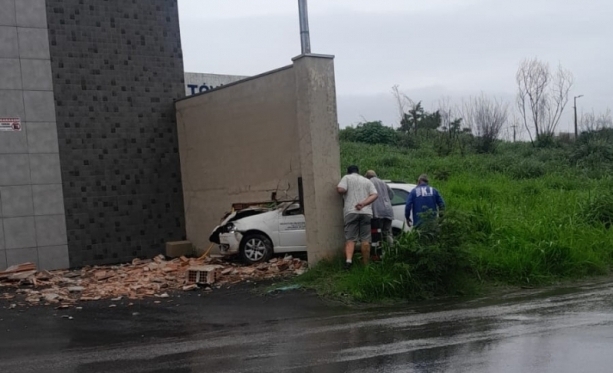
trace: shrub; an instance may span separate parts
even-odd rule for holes
[[[506,156],[494,157],[487,159],[486,167],[489,171],[493,172],[502,173],[507,173],[514,165],[520,161],[518,158],[510,156]]]
[[[595,168],[600,167],[604,164],[610,164],[613,160],[613,144],[603,141],[594,140],[590,142],[579,142],[570,154],[569,160],[572,165],[587,168]]]
[[[546,171],[543,163],[541,162],[530,159],[526,159],[514,164],[508,171],[510,176],[515,179],[531,179],[540,177],[545,175]]]
[[[398,156],[393,154],[386,154],[381,158],[380,163],[382,166],[389,167],[395,167],[400,166],[403,160]]]
[[[599,194],[589,199],[582,207],[582,218],[588,223],[594,225],[604,225],[608,230],[613,223],[613,194],[608,193],[606,194]]]
[[[415,230],[400,237],[393,246],[387,249],[381,262],[377,262],[365,267],[357,263],[351,271],[340,271],[342,260],[338,259],[321,263],[297,281],[308,286],[313,286],[325,294],[339,296],[348,295],[355,300],[368,302],[388,298],[421,299],[436,295],[464,292],[470,289],[471,279],[467,252],[464,247],[469,232],[465,222],[466,217],[454,211],[447,211],[443,217],[438,220],[427,223],[419,230]]]
[[[349,126],[339,131],[339,140],[341,141],[358,142],[357,133],[357,132],[356,128]]]
[[[339,131],[339,138],[344,141],[360,142],[368,144],[383,144],[390,145],[398,143],[398,133],[393,129],[384,125],[379,121],[374,122],[367,122],[358,124],[357,127],[348,127]]]
[[[403,288],[403,297],[408,298],[417,298],[452,293],[462,289],[467,280],[468,266],[468,257],[464,246],[468,232],[465,222],[465,217],[454,211],[447,211],[441,219],[425,222],[423,226],[400,238],[396,245],[387,252],[383,262],[383,266],[390,266],[406,278]]]

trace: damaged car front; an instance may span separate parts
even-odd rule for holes
[[[220,225],[215,229],[210,237],[210,241],[219,245],[221,255],[231,255],[238,254],[242,261],[248,264],[253,264],[266,261],[275,253],[306,251],[305,224],[304,215],[299,203],[295,201],[287,202],[288,201],[264,207],[251,207],[234,212],[225,217]]]
[[[218,244],[221,255],[233,255],[239,253],[240,245],[243,235],[245,231],[241,224],[240,220],[249,217],[266,213],[273,211],[271,208],[259,207],[251,207],[239,211],[235,211],[226,216],[222,221],[213,231],[209,239],[210,242]]]

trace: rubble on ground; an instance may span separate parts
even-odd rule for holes
[[[153,259],[143,260],[135,259],[129,264],[110,266],[88,266],[78,270],[37,271],[34,263],[26,263],[14,266],[0,272],[0,298],[12,302],[9,308],[28,305],[55,305],[58,309],[69,308],[80,302],[107,299],[118,301],[122,299],[137,300],[149,297],[156,298],[169,298],[169,291],[192,291],[202,287],[209,291],[213,289],[231,285],[246,281],[256,282],[269,279],[299,275],[305,272],[307,265],[306,261],[288,256],[281,258],[274,258],[265,263],[248,266],[228,262],[217,256],[194,258],[183,257],[167,260],[162,254]],[[7,292],[2,289],[12,289],[17,291]]]

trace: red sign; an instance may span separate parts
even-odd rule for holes
[[[18,117],[0,117],[0,131],[21,131],[21,119]]]

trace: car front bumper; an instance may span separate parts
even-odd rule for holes
[[[233,255],[239,253],[240,243],[242,239],[242,233],[234,231],[236,232],[223,233],[219,235],[220,245],[219,244],[220,250],[221,255]]]

